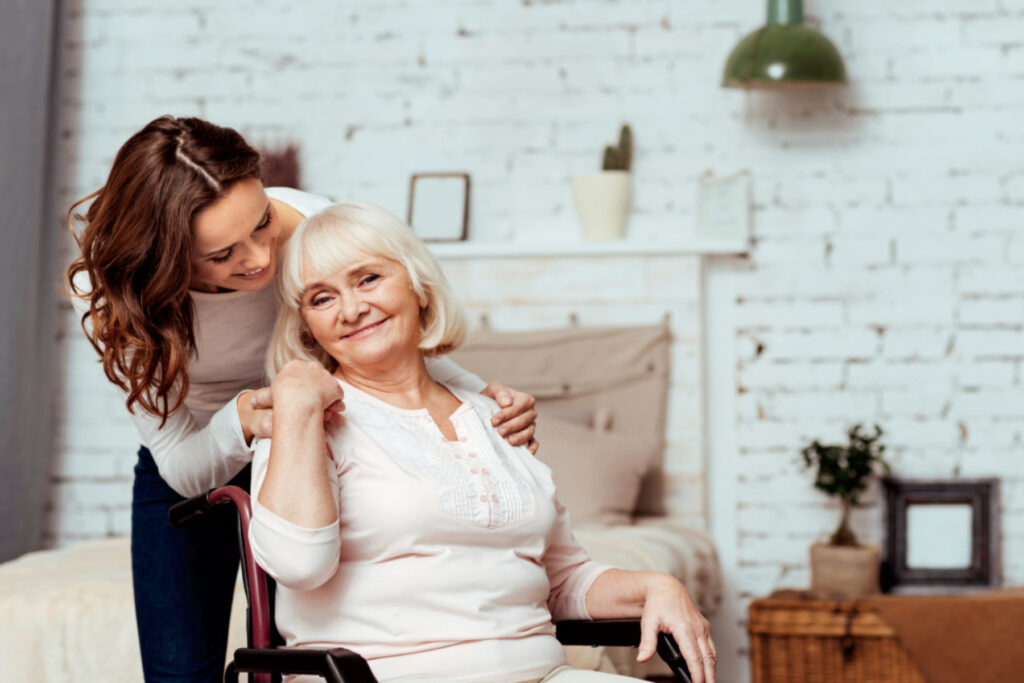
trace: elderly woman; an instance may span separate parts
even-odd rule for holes
[[[267,357],[274,405],[272,439],[259,442],[254,453],[252,547],[258,562],[278,581],[276,623],[289,645],[346,646],[364,655],[379,680],[552,681],[631,680],[605,674],[570,670],[554,634],[553,619],[641,617],[640,661],[653,656],[658,631],[671,633],[681,646],[695,681],[713,683],[716,656],[708,625],[682,584],[667,575],[613,569],[591,561],[572,536],[565,508],[558,502],[550,470],[525,448],[508,445],[489,423],[498,405],[486,397],[437,382],[427,372],[424,360],[458,348],[465,334],[465,320],[437,263],[404,222],[370,204],[346,203],[329,207],[303,221],[285,248],[278,285],[280,313]],[[324,413],[337,414],[338,386],[344,388],[344,417],[324,424]]]

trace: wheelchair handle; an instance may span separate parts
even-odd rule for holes
[[[215,508],[215,504],[209,500],[210,491],[185,500],[178,503],[171,507],[169,511],[169,519],[172,525],[179,527],[189,522],[195,518],[211,511]]]
[[[244,489],[234,485],[227,485],[212,490],[204,494],[185,500],[174,505],[169,512],[169,520],[176,526],[181,526],[195,518],[208,513],[222,505],[233,504],[237,510],[238,518],[239,546],[242,550],[242,566],[243,580],[249,604],[251,640],[250,646],[256,648],[267,648],[271,646],[271,610],[265,574],[255,561],[246,541],[252,516],[250,497]]]

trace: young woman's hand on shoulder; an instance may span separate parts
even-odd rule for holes
[[[270,438],[272,429],[272,395],[270,387],[264,387],[260,389],[242,392],[236,399],[236,407],[246,443],[251,445],[253,438]]]
[[[491,418],[492,425],[513,446],[525,445],[533,455],[537,453],[539,444],[534,437],[537,414],[534,396],[506,386],[494,380],[480,392],[496,401],[501,409]]]

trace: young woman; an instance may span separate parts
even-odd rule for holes
[[[303,218],[330,204],[326,198],[292,189],[262,187],[259,155],[236,131],[194,118],[161,117],[149,123],[122,145],[104,187],[71,207],[91,199],[79,243],[81,254],[67,270],[69,286],[83,307],[83,329],[100,355],[107,378],[127,393],[126,404],[142,439],[132,492],[132,558],[136,611],[146,681],[219,681],[224,661],[229,613],[238,561],[233,522],[229,517],[179,530],[168,525],[167,511],[175,502],[231,481],[247,488],[253,436],[270,435],[272,408],[270,389],[264,389],[264,357],[276,315],[273,287],[279,250]],[[495,383],[489,385],[442,359],[428,367],[435,378],[497,399],[505,408],[495,416],[495,425],[514,444],[528,443],[533,450],[533,398]],[[340,390],[326,417],[342,408]]]
[[[665,574],[619,570],[592,562],[573,537],[565,508],[558,502],[550,470],[526,450],[505,444],[489,423],[498,406],[484,397],[435,380],[427,370],[426,359],[457,349],[465,334],[465,321],[437,262],[418,238],[396,217],[373,205],[351,202],[329,207],[302,222],[283,255],[278,283],[280,314],[267,359],[276,407],[271,438],[258,441],[253,462],[253,519],[249,537],[255,558],[277,581],[275,620],[288,645],[349,648],[363,655],[379,681],[610,683],[632,679],[570,669],[554,633],[552,620],[641,617],[640,660],[651,658],[659,631],[674,635],[696,683],[714,683],[716,653],[707,623],[681,582]],[[339,386],[346,394],[345,421],[325,427],[321,414],[336,398]]]

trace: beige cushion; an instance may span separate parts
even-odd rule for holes
[[[573,524],[598,524],[607,525],[630,524],[644,474],[661,459],[661,440],[640,432],[605,432],[577,423],[555,418],[541,418],[537,424],[537,438],[540,444],[538,458],[551,468],[560,499],[568,508]]]
[[[488,381],[496,380],[533,395],[538,401],[539,425],[555,416],[592,425],[595,421],[617,432],[642,433],[661,442],[665,433],[665,415],[669,377],[671,333],[666,323],[661,325],[606,328],[571,327],[554,330],[523,332],[499,332],[487,329],[474,331],[462,348],[451,355],[454,361]],[[663,479],[660,466],[647,469],[636,514],[664,515]]]

